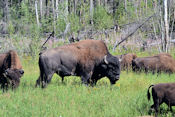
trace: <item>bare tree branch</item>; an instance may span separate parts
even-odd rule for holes
[[[113,48],[113,52],[115,49],[115,48],[128,39],[128,37],[132,36],[136,31],[140,28],[148,21],[157,14],[154,14],[149,17],[142,23],[131,33],[128,35],[118,43],[116,42]]]

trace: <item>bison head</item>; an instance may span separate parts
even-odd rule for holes
[[[105,76],[107,76],[110,80],[111,84],[115,84],[116,81],[119,80],[120,76],[120,63],[118,58],[109,54],[110,55],[106,55],[104,58],[104,63],[106,63],[102,66],[105,70]]]
[[[12,85],[12,88],[15,88],[19,86],[20,80],[20,79],[24,73],[25,72],[21,69],[12,69],[8,68],[7,71],[6,69],[4,75],[6,79],[8,84]]]

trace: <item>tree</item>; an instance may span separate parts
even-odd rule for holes
[[[167,2],[169,1],[165,0],[164,1],[164,17],[165,31],[165,39],[164,40],[165,44],[163,45],[165,45],[164,49],[165,47],[165,52],[168,52],[170,40],[169,35],[169,29],[168,16],[168,12],[167,5],[168,3]]]

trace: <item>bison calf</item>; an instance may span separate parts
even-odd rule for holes
[[[150,94],[149,90],[152,86],[152,96],[154,104],[150,107],[153,108],[154,108],[156,113],[156,117],[157,115],[158,110],[159,106],[163,103],[166,103],[171,111],[172,111],[172,106],[175,106],[175,83],[162,83],[158,84],[149,86],[147,93],[147,97],[149,101],[150,99]]]

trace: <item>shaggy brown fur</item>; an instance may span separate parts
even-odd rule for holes
[[[16,52],[17,51],[11,50],[6,53],[4,53],[0,54],[0,67],[1,71],[0,74],[5,70],[9,68],[14,69],[22,69],[22,66],[19,58]]]
[[[62,77],[62,82],[65,76],[75,75],[76,76],[80,76],[84,84],[89,84],[90,80],[90,78],[94,80],[93,83],[97,83],[95,82],[102,77],[106,76],[105,75],[110,77],[111,84],[112,84],[116,83],[114,82],[119,79],[120,72],[120,68],[118,58],[111,55],[108,51],[107,47],[103,41],[97,40],[83,40],[76,43],[74,43],[66,45],[51,49],[46,50],[41,53],[40,52],[39,62],[40,72],[40,76],[36,82],[36,86],[40,85],[40,81],[41,81],[43,89],[50,81],[54,73],[56,73],[60,76]],[[116,61],[115,63],[113,62]]]
[[[175,61],[172,57],[172,56],[166,53],[162,53],[154,56],[148,57],[143,57],[137,58],[132,61],[132,65],[133,71],[140,71],[142,70],[146,72],[151,71],[154,73],[156,72],[159,73],[163,72],[170,73],[174,73],[175,71]]]
[[[18,53],[13,50],[11,50],[6,53],[4,53],[0,54],[0,75],[1,81],[0,83],[2,88],[3,88],[8,85],[7,79],[8,78],[4,76],[5,71],[8,69],[12,72],[7,72],[10,73],[6,75],[7,77],[7,75],[12,76],[14,77],[11,77],[11,79],[16,78],[14,79],[18,78],[19,79],[22,75],[15,75],[16,70],[20,70],[22,74],[25,72],[22,70],[22,66],[19,58],[17,54]],[[18,86],[17,84],[16,86]]]
[[[121,67],[121,70],[127,70],[127,71],[132,68],[132,59],[133,61],[136,57],[137,59],[137,55],[132,53],[130,53],[126,54],[117,56],[119,58]]]
[[[82,67],[85,68],[91,64],[91,65],[98,60],[98,62],[101,62],[103,60],[104,56],[108,54],[109,53],[107,48],[104,42],[100,40],[83,40],[75,43],[73,43],[59,47],[52,49],[47,50],[41,55],[44,56],[50,56],[54,55],[60,51],[64,51],[66,53],[70,53],[69,55],[73,54],[74,56],[71,57],[77,57],[75,58],[78,63],[79,61],[81,65],[85,65]]]
[[[9,54],[11,57],[11,67],[9,68],[14,69],[22,69],[22,66],[18,55],[16,51],[11,50],[10,49]]]

